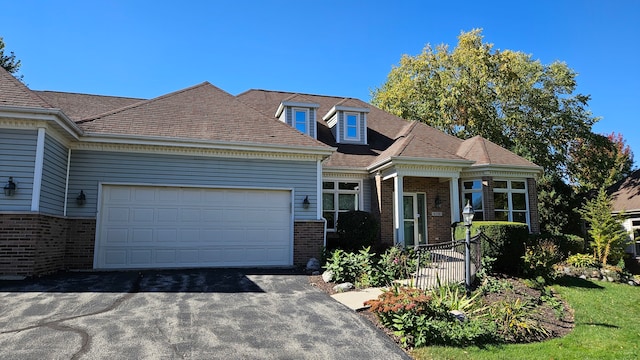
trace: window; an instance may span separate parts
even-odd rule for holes
[[[293,110],[294,114],[294,127],[299,131],[305,134],[308,134],[308,111],[304,109],[295,109]]]
[[[495,219],[499,221],[508,221],[524,223],[528,223],[528,204],[526,184],[525,181],[513,180],[496,180],[494,183],[494,197]]]
[[[336,230],[337,221],[340,213],[352,210],[359,210],[359,194],[361,186],[360,182],[330,181],[325,181],[323,184],[323,196],[322,200],[323,216],[327,221],[327,229],[334,231]]]
[[[462,208],[469,202],[474,210],[474,220],[484,220],[483,207],[482,182],[481,180],[472,180],[468,181],[463,181],[462,184],[463,201]]]
[[[345,123],[344,138],[348,140],[359,140],[359,118],[358,114],[354,113],[345,113]]]

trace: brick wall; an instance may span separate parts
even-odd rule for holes
[[[68,235],[65,254],[65,268],[70,269],[92,269],[93,267],[96,227],[96,220],[83,218],[70,218],[68,221]]]
[[[309,259],[313,257],[319,260],[321,256],[324,245],[324,221],[318,221],[310,220],[308,221],[295,221],[294,226],[294,252],[293,261],[295,266],[300,266],[304,267]]]
[[[482,186],[483,206],[483,210],[484,220],[490,221],[495,219],[495,209],[494,196],[493,187],[494,189],[493,177],[488,177],[484,176],[486,177],[482,177]]]
[[[26,276],[40,275],[64,269],[64,260],[65,244],[67,236],[66,219],[39,214],[0,214],[0,274]]]

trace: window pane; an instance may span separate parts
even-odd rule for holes
[[[513,210],[526,210],[526,194],[522,193],[512,193],[512,200]]]
[[[494,193],[494,205],[496,210],[508,210],[508,194],[506,193]]]
[[[323,182],[323,189],[334,189],[335,186],[334,182]]]
[[[353,127],[357,126],[357,116],[355,115],[347,115],[347,127]]]
[[[414,208],[413,197],[411,196],[404,196],[403,203],[403,219],[414,219]]]
[[[511,183],[512,189],[525,189],[525,182],[521,181],[512,181]]]
[[[495,214],[495,220],[498,221],[508,221],[508,212],[504,211],[496,211]]]
[[[347,135],[345,135],[349,138],[356,138],[357,136],[357,129],[354,125],[354,127],[347,127]]]
[[[304,133],[306,133],[307,125],[306,116],[306,112],[304,111],[295,111],[295,128]]]
[[[356,195],[354,194],[339,194],[338,196],[339,206],[339,210],[356,210]]]
[[[327,228],[330,229],[335,229],[335,225],[334,212],[323,212],[323,216],[327,221]]]
[[[494,181],[494,188],[506,189],[507,187],[507,181]]]
[[[332,193],[323,193],[323,210],[335,210],[334,199],[334,194]]]
[[[526,223],[526,213],[524,212],[513,212],[512,216],[514,222],[525,223]]]
[[[480,180],[475,180],[473,181],[467,181],[463,182],[463,188],[466,190],[477,190],[482,188],[482,185]]]
[[[337,187],[341,190],[358,190],[359,184],[359,183],[344,182],[340,182]]]

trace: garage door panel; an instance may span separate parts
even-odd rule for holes
[[[292,265],[292,222],[290,210],[291,191],[184,188],[104,185],[103,190],[102,206],[96,248],[95,268],[143,268],[168,267]]]

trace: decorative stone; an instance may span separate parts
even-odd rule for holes
[[[331,282],[333,280],[334,276],[334,275],[333,271],[329,270],[327,270],[323,272],[322,277],[323,281],[327,283]]]
[[[467,318],[464,312],[457,310],[451,310],[449,313],[453,315],[458,321],[462,322],[466,321]]]
[[[628,281],[628,284],[632,286],[637,286],[635,282],[633,281]]]
[[[352,283],[346,282],[347,283],[342,283],[337,285],[333,287],[333,290],[337,292],[342,292],[350,290],[354,288],[354,286]]]
[[[320,263],[318,259],[314,258],[310,258],[307,263],[306,266],[306,270],[311,271],[319,271],[320,269]]]
[[[579,278],[585,280],[587,279],[586,275],[582,274],[584,275],[580,275]]]

